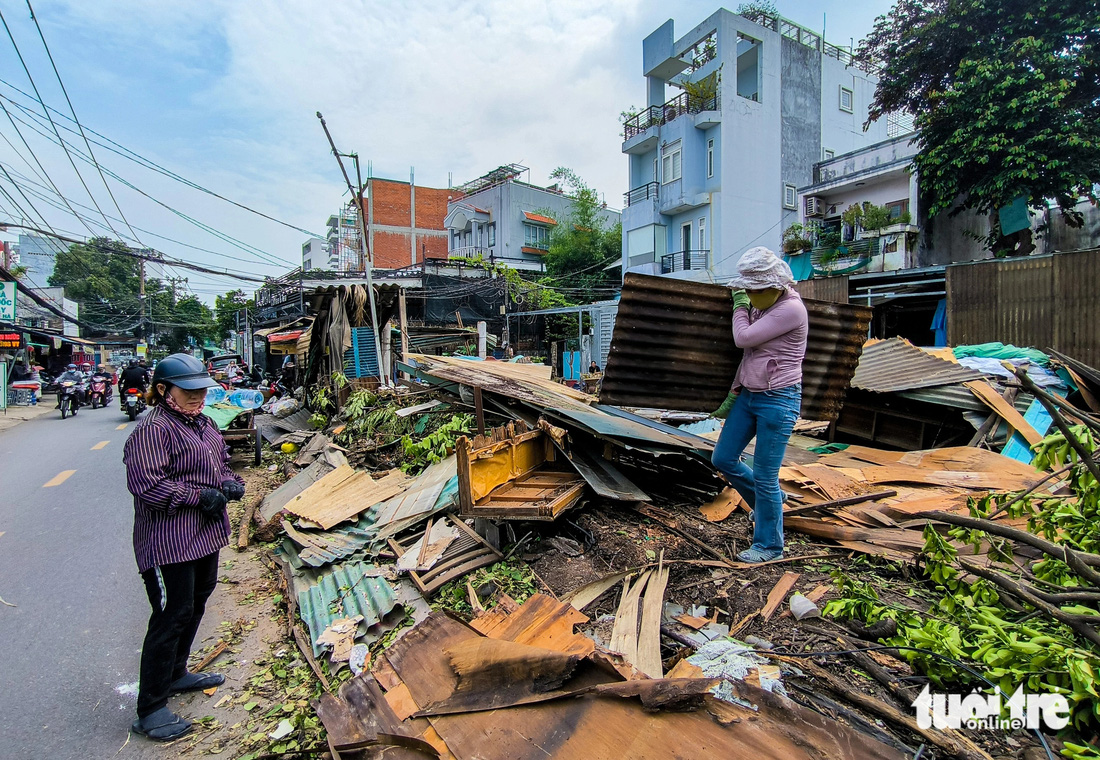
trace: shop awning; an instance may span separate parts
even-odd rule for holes
[[[296,341],[305,331],[305,329],[296,329],[267,335],[269,343],[279,343],[292,341]]]

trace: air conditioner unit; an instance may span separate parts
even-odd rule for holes
[[[824,210],[824,204],[821,198],[816,196],[808,196],[804,198],[804,216],[811,217],[823,216]]]

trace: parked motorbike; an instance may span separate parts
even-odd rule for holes
[[[76,416],[79,405],[79,385],[74,381],[64,381],[59,384],[58,394],[59,396],[59,406],[62,419],[64,419],[70,414]]]
[[[135,420],[137,415],[144,411],[146,407],[143,394],[141,390],[137,388],[128,388],[120,395],[120,400],[123,410],[127,415],[130,421]]]
[[[110,385],[104,377],[94,377],[91,381],[89,392],[88,394],[91,408],[95,409],[100,406],[105,407],[110,403]]]

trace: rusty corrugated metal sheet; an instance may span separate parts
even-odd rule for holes
[[[1100,364],[1100,298],[1100,248],[1092,250],[1018,259],[1000,260],[948,266],[946,272],[948,342],[953,346],[998,341],[1042,350],[1053,348],[1087,363]]]
[[[1077,360],[1093,366],[1100,365],[1100,262],[1100,249],[1079,252],[1055,254],[1052,299],[1055,305],[1053,315],[1053,341],[1039,349],[1053,348]]]
[[[849,303],[849,283],[847,275],[822,278],[816,278],[795,283],[794,287],[804,299],[810,299],[840,303]]]
[[[901,338],[873,341],[865,345],[854,375],[851,381],[851,387],[880,393],[909,390],[961,383],[980,379],[984,376],[975,370],[933,356]]]
[[[1025,347],[1041,348],[1050,345],[1053,337],[1052,313],[1055,306],[1052,300],[1053,257],[1041,257],[1032,259],[999,260],[947,267],[945,277],[948,309],[947,322],[949,345],[967,345],[998,341]]]
[[[728,287],[628,273],[625,279],[610,352],[600,395],[600,402],[622,406],[647,407],[710,412],[725,399],[741,357],[732,337],[732,308]],[[830,421],[838,415],[848,383],[856,367],[871,318],[871,310],[866,307],[804,299],[809,315],[810,326],[806,360],[803,366],[803,418]]]

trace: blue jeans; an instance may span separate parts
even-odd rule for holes
[[[742,390],[724,426],[712,455],[712,463],[726,478],[753,510],[754,520],[753,547],[765,551],[781,551],[783,547],[782,504],[779,473],[786,447],[799,414],[801,399],[801,384],[780,389],[761,392]],[[741,460],[741,454],[755,435],[756,439],[752,469]]]

